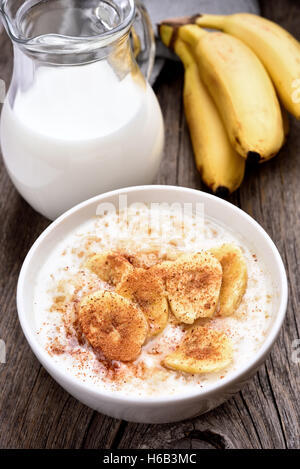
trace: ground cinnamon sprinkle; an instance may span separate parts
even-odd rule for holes
[[[60,355],[65,353],[66,351],[66,347],[59,342],[58,338],[54,338],[52,342],[48,345],[48,351],[50,354],[51,355]]]
[[[66,269],[65,282],[58,282],[50,310],[59,314],[61,318],[60,327],[56,326],[56,331],[61,340],[56,337],[50,340],[47,349],[50,355],[66,355],[66,363],[81,380],[92,380],[100,385],[104,381],[108,383],[111,389],[122,389],[122,386],[135,385],[135,380],[140,380],[155,388],[154,381],[158,384],[169,378],[195,383],[200,386],[201,380],[197,374],[179,372],[164,368],[161,363],[166,354],[174,352],[189,329],[200,325],[205,332],[205,338],[197,336],[194,341],[185,344],[185,356],[200,360],[218,361],[222,354],[219,344],[211,334],[211,330],[218,330],[228,337],[233,337],[233,332],[229,327],[224,330],[222,317],[215,311],[213,318],[205,317],[197,319],[193,326],[183,323],[169,311],[168,332],[151,338],[142,343],[143,353],[138,353],[133,361],[122,361],[115,353],[114,343],[122,342],[122,352],[129,353],[131,345],[127,349],[128,325],[134,318],[129,315],[123,325],[119,320],[120,311],[115,311],[115,315],[102,323],[99,333],[99,321],[96,317],[96,307],[92,304],[90,317],[81,318],[79,313],[83,298],[98,291],[114,293],[116,286],[100,280],[98,275],[87,269],[86,262],[91,256],[103,252],[102,239],[107,243],[108,230],[104,231],[103,238],[92,234],[81,236],[79,244],[71,245],[63,251],[62,255],[68,254]],[[112,250],[130,264],[130,268],[147,270],[166,261],[171,262],[179,258],[179,254],[189,254],[183,241],[174,236],[168,240],[168,245],[163,247],[153,244],[153,249],[134,250],[133,243],[128,250],[125,242],[110,246]],[[208,266],[203,271],[194,269],[187,265],[184,272],[184,289],[181,284],[182,274],[177,272],[164,272],[163,268],[157,278],[163,281],[163,289],[166,295],[166,281],[173,281],[175,291],[182,293],[183,289],[187,303],[197,303],[200,297],[199,292],[204,290],[206,286],[212,285],[212,289],[222,273]],[[146,289],[147,295],[136,295],[130,300],[140,309],[148,309],[151,293],[155,298],[157,281],[152,281],[146,286],[137,284],[137,290]],[[215,310],[218,299],[208,293],[202,296],[202,310]],[[235,319],[247,318],[250,309],[245,303]],[[210,238],[217,237],[218,231],[211,229]],[[145,234],[151,237],[152,229],[146,229]],[[135,333],[140,334],[143,326],[139,325]],[[218,378],[223,379],[226,373],[226,369]],[[67,356],[72,357],[73,362],[67,362]],[[103,222],[102,228],[108,225],[107,221]],[[107,359],[110,354],[117,359]],[[74,274],[74,265],[79,268]],[[262,315],[268,317],[263,308]],[[185,227],[179,223],[178,229]],[[257,261],[256,254],[252,260]],[[261,309],[255,308],[255,313]],[[272,299],[266,297],[267,302]],[[102,340],[98,340],[102,333]],[[53,315],[55,321],[57,316]],[[203,252],[200,246],[199,251]]]
[[[50,312],[56,311],[62,313],[64,313],[66,310],[67,306],[66,301],[66,297],[64,296],[58,296],[54,298],[52,306],[50,308]]]

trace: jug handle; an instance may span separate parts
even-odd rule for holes
[[[135,0],[136,12],[135,17],[131,31],[131,40],[134,56],[142,72],[147,80],[149,81],[153,68],[155,57],[155,41],[154,34],[150,18],[145,7],[140,0]]]

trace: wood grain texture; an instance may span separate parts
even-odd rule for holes
[[[287,143],[276,158],[267,164],[254,168],[248,168],[245,180],[240,190],[229,199],[255,218],[267,231],[276,243],[285,263],[289,277],[290,297],[286,322],[278,340],[267,362],[241,392],[225,404],[203,416],[188,421],[167,425],[143,425],[121,422],[94,412],[81,404],[60,388],[39,364],[28,347],[18,323],[15,301],[16,282],[22,262],[30,246],[49,222],[30,208],[17,193],[10,182],[4,167],[0,164],[0,336],[7,344],[7,364],[0,364],[0,448],[7,448],[217,448],[300,448],[300,403],[298,397],[300,386],[300,365],[291,362],[292,341],[300,337],[300,318],[298,313],[300,300],[299,280],[300,276],[300,189],[300,123],[291,118],[291,128]],[[156,182],[160,184],[172,184],[201,189],[205,189],[195,168],[188,132],[184,118],[181,97],[183,81],[183,72],[180,64],[169,62],[164,68],[155,87],[165,118],[166,134],[165,156]],[[300,4],[295,0],[262,1],[262,14],[280,23],[300,39]],[[0,59],[0,77],[8,83],[12,64],[11,47],[3,32],[0,37],[1,50]]]

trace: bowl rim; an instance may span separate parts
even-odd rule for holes
[[[156,405],[183,401],[194,398],[206,398],[213,394],[220,392],[235,383],[240,381],[254,370],[266,359],[278,336],[285,317],[288,298],[288,285],[286,271],[281,257],[276,246],[268,234],[258,222],[240,208],[227,201],[205,192],[180,186],[164,185],[142,185],[118,189],[98,195],[76,205],[61,215],[46,228],[35,241],[26,256],[20,271],[17,286],[17,292],[16,296],[19,321],[27,342],[37,358],[55,380],[57,376],[60,382],[67,382],[69,388],[80,390],[81,394],[87,393],[99,398],[104,398],[125,403],[133,403],[138,406],[143,404]],[[267,336],[258,351],[248,363],[222,379],[211,384],[205,389],[189,390],[180,394],[156,396],[129,395],[122,391],[112,391],[99,388],[82,381],[59,367],[38,341],[36,333],[30,326],[26,318],[26,313],[22,298],[26,285],[29,265],[37,250],[51,232],[64,223],[65,220],[77,212],[92,204],[103,199],[125,193],[149,191],[175,191],[179,193],[190,193],[208,200],[213,200],[218,204],[229,208],[250,223],[263,236],[270,247],[279,271],[282,291],[276,317],[268,332]]]

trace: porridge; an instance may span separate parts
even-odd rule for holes
[[[38,340],[64,372],[96,388],[136,396],[164,396],[182,393],[196,388],[203,389],[247,364],[263,343],[271,322],[273,296],[272,284],[266,268],[245,240],[210,218],[205,218],[200,226],[192,213],[182,219],[172,210],[157,208],[154,214],[159,223],[148,223],[154,211],[146,206],[129,209],[125,218],[121,212],[108,212],[88,220],[61,240],[41,267],[34,290],[34,310]]]

